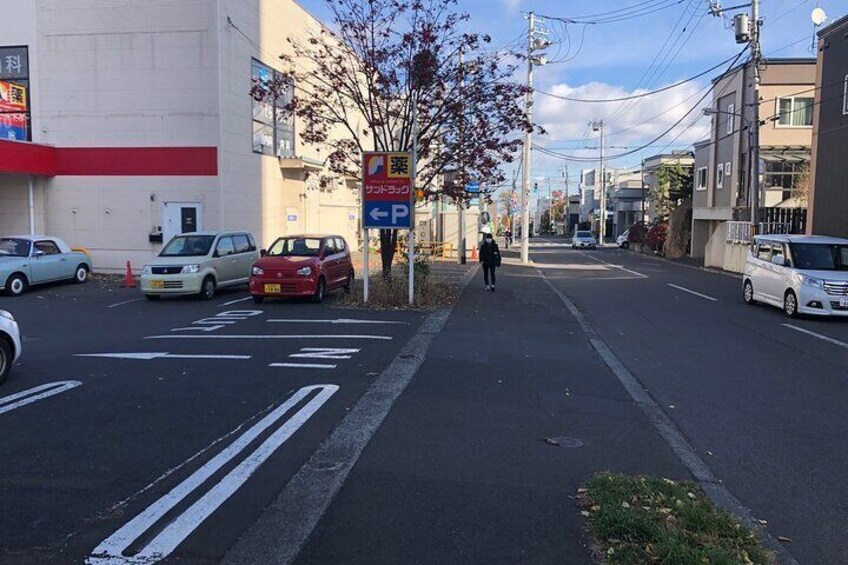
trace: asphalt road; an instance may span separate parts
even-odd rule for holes
[[[216,563],[253,522],[414,333],[422,318],[419,313],[359,311],[303,302],[270,302],[254,306],[244,290],[226,293],[207,303],[185,298],[147,303],[136,290],[118,289],[97,281],[83,286],[62,285],[40,288],[18,298],[0,297],[0,308],[12,311],[21,325],[26,352],[0,391],[0,562],[9,564],[82,563],[94,555],[93,563],[121,563],[106,557],[123,554],[188,563]]]
[[[848,563],[848,514],[847,455],[843,442],[848,430],[845,412],[848,387],[848,320],[828,319],[788,320],[779,309],[763,306],[747,306],[741,300],[741,279],[692,269],[631,252],[610,248],[582,252],[551,245],[563,240],[547,240],[533,249],[532,259],[579,308],[616,353],[694,445],[711,469],[756,517],[767,521],[770,533],[793,540],[786,547],[800,563]]]

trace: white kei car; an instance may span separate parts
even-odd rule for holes
[[[755,237],[746,261],[743,278],[743,300],[749,304],[761,302],[782,308],[786,316],[793,317],[801,314],[848,317],[848,240],[821,236],[787,235],[761,235]]]
[[[11,313],[4,310],[0,310],[0,384],[10,375],[12,364],[19,358],[21,351],[21,345],[19,327]]]
[[[591,231],[583,230],[575,231],[571,244],[572,249],[585,248],[595,249],[597,245],[597,241]]]

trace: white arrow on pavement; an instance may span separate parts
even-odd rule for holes
[[[302,348],[299,353],[291,354],[289,358],[306,358],[329,359],[350,359],[353,354],[358,353],[361,349],[349,348]]]
[[[371,210],[370,214],[369,214],[374,221],[378,221],[382,218],[387,218],[390,214],[386,211],[380,211],[380,209],[375,207]]]
[[[77,357],[107,358],[120,359],[143,360],[150,360],[162,358],[179,359],[221,359],[244,360],[252,359],[250,355],[215,355],[193,354],[173,354],[165,352],[141,352],[139,353],[113,353],[91,354],[76,354]]]
[[[386,324],[409,325],[405,322],[393,321],[371,320],[355,319],[270,319],[266,322],[273,323],[315,323],[338,324]]]

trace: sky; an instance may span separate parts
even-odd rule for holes
[[[725,63],[700,78],[636,101],[593,103],[565,101],[539,93],[539,91],[573,98],[603,100],[654,90],[692,78],[736,56],[742,46],[736,45],[730,15],[718,18],[708,13],[709,0],[458,0],[459,9],[469,13],[471,30],[491,35],[495,48],[526,46],[528,11],[537,14],[553,45],[545,51],[550,63],[535,69],[534,121],[546,130],[546,135],[535,135],[534,143],[560,154],[595,159],[599,152],[598,132],[592,132],[588,122],[604,120],[606,134],[606,154],[614,158],[608,166],[619,168],[637,168],[643,158],[656,153],[690,149],[692,143],[708,136],[708,123],[700,109],[710,104],[709,81],[729,65]],[[848,0],[761,0],[762,44],[766,57],[814,57],[813,41],[815,30],[809,14],[819,6],[827,13],[826,25],[848,14]],[[551,178],[555,189],[563,187],[564,167],[568,167],[570,192],[574,193],[580,170],[597,166],[597,162],[568,161],[533,151],[532,175],[545,186]],[[328,18],[323,0],[297,0],[320,20]],[[592,24],[563,23],[555,18],[597,22]],[[723,0],[723,6],[739,5],[746,0]],[[623,155],[643,145],[651,146],[630,155]]]

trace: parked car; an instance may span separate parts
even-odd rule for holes
[[[625,249],[629,248],[629,238],[628,240],[630,230],[628,229],[616,238],[616,242],[619,248]]]
[[[750,305],[760,301],[782,308],[787,316],[794,317],[800,314],[839,316],[848,316],[848,240],[821,236],[785,235],[762,235],[755,237],[747,258],[743,278],[743,300]]]
[[[575,232],[574,236],[573,236],[571,245],[573,249],[582,248],[588,248],[595,249],[597,245],[597,241],[592,233],[593,232],[580,230]]]
[[[0,383],[4,382],[10,374],[12,365],[19,357],[22,351],[20,338],[19,327],[11,313],[4,310],[0,310]]]
[[[64,241],[57,237],[24,235],[26,236],[9,236],[0,238],[0,289],[13,296],[17,296],[25,292],[29,286],[66,280],[70,280],[81,284],[86,282],[92,267],[91,259],[84,253],[72,251]]]
[[[205,300],[213,299],[216,289],[244,284],[249,281],[251,267],[260,256],[253,235],[248,232],[197,232],[176,235],[166,244],[153,262],[143,267],[140,282],[141,290],[149,300],[156,300],[165,295],[196,295]]]
[[[311,297],[314,302],[322,302],[326,292],[338,289],[349,291],[354,279],[354,270],[348,245],[343,237],[335,235],[298,235],[278,238],[255,264],[252,269],[249,288],[255,302],[260,303],[267,297]]]

